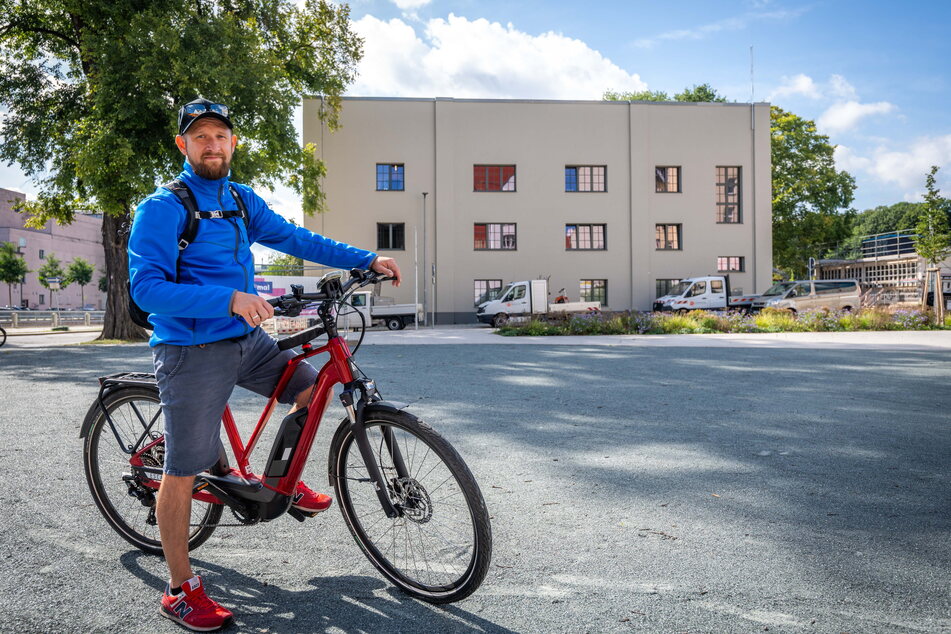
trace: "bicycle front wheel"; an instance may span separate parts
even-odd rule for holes
[[[433,603],[447,603],[463,599],[476,590],[486,575],[491,557],[492,541],[489,517],[480,489],[465,463],[452,446],[428,425],[406,412],[371,407],[366,412],[366,426],[369,442],[385,480],[390,499],[401,514],[393,519],[385,515],[347,419],[343,420],[332,440],[329,463],[330,479],[347,526],[369,560],[387,579],[412,596]],[[397,473],[394,457],[398,453],[405,464],[404,474]]]
[[[0,347],[2,347],[5,343],[7,338],[7,334],[5,330],[1,327],[0,328]]]
[[[133,475],[130,462],[131,454],[153,445],[141,458],[145,466],[162,467],[164,459],[164,424],[158,391],[150,388],[130,387],[110,393],[103,401],[115,428],[110,425],[100,406],[94,405],[86,416],[94,417],[85,441],[83,455],[86,478],[95,503],[109,524],[128,542],[147,553],[163,554],[155,512],[155,480]],[[192,500],[188,546],[193,549],[205,542],[211,535],[222,514],[222,505]]]

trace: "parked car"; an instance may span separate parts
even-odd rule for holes
[[[856,279],[842,280],[798,280],[776,283],[753,303],[753,311],[769,307],[792,310],[793,312],[821,308],[848,310],[856,309],[861,306],[861,287]]]

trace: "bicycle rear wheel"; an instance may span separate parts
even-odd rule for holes
[[[484,579],[491,559],[492,538],[488,513],[479,487],[468,468],[453,447],[429,426],[406,412],[371,407],[366,411],[366,428],[371,447],[385,479],[390,498],[401,514],[395,518],[387,518],[382,508],[347,419],[342,421],[331,443],[329,473],[345,522],[366,556],[385,577],[408,594],[431,603],[447,603],[463,599],[476,590]],[[400,478],[383,435],[391,433],[409,473]]]
[[[5,343],[7,338],[7,334],[5,330],[1,327],[0,328],[0,347],[2,347]]]
[[[87,415],[94,417],[84,444],[83,460],[87,482],[95,502],[109,524],[128,542],[147,553],[162,554],[161,541],[155,515],[155,499],[157,491],[146,484],[151,481],[133,476],[130,461],[131,455],[122,450],[130,448],[135,454],[156,440],[163,438],[164,424],[158,391],[152,388],[129,387],[110,393],[103,401],[115,426],[115,435],[101,408],[94,404]],[[194,525],[217,524],[223,512],[222,505],[192,500],[190,523]],[[189,549],[194,549],[206,541],[214,531],[215,526],[192,526],[189,536]],[[145,466],[162,467],[164,458],[164,439],[141,456]]]

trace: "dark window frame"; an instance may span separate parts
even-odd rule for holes
[[[474,302],[475,302],[491,289],[494,288],[502,289],[504,287],[503,280],[499,279],[478,278],[473,280]],[[485,287],[480,293],[477,289],[479,283],[484,283]],[[489,285],[494,282],[498,282],[498,286],[491,286]]]
[[[717,256],[717,272],[745,272],[745,256]],[[726,260],[726,268],[721,268],[721,260]],[[732,268],[732,260],[737,260],[737,268]]]
[[[405,251],[405,222],[393,223],[377,222],[377,251]],[[394,230],[396,227],[400,227],[399,239],[403,246],[392,246],[394,242]],[[383,235],[381,232],[385,227],[388,231],[388,241],[391,246],[383,246],[381,239]]]
[[[655,249],[659,251],[683,251],[683,234],[682,223],[655,223]],[[667,228],[672,227],[676,227],[676,238],[677,246],[657,246],[657,228],[664,227],[664,243],[666,244],[670,242],[667,233]]]
[[[743,224],[742,187],[742,166],[716,166],[715,181],[715,192],[716,224]],[[726,188],[728,187],[730,178],[730,170],[735,170],[735,176],[734,193],[729,193]],[[726,208],[730,206],[735,206],[736,220],[727,220]]]
[[[405,191],[405,163],[376,163],[376,191]],[[394,187],[390,185],[395,182],[393,178],[394,172],[394,167],[398,172],[400,177],[398,180],[400,187]],[[387,168],[385,172],[381,172],[381,168]],[[380,177],[385,175],[385,179]]]
[[[565,193],[579,193],[583,194],[594,193],[608,193],[608,187],[607,183],[608,177],[608,169],[607,165],[565,165]],[[603,171],[602,178],[600,182],[602,189],[580,189],[581,178],[578,169],[585,169],[592,170],[600,167]],[[574,170],[574,177],[573,182],[575,189],[569,189],[569,170]],[[589,175],[589,183],[593,187],[595,182],[593,170]]]
[[[682,166],[659,165],[661,166],[655,166],[655,193],[670,194],[676,194],[683,193],[682,180]],[[669,189],[665,184],[665,189],[658,189],[657,171],[662,169],[665,170],[664,184],[669,183],[669,172],[666,170],[676,170],[676,189],[674,190]]]
[[[682,281],[682,278],[655,278],[655,299],[663,296],[669,294],[670,290]],[[662,287],[666,286],[661,293]]]
[[[600,301],[602,306],[608,306],[608,279],[604,278],[592,278],[590,279],[579,279],[579,297],[580,301]],[[590,283],[588,299],[585,298],[584,282]],[[603,299],[598,299],[598,285],[595,283],[600,283],[600,289]]]
[[[566,241],[565,246],[566,251],[607,251],[607,223],[565,223],[565,237]],[[601,227],[601,241],[603,246],[599,247],[592,246],[586,247],[578,246],[572,247],[569,242],[568,231],[571,226],[575,228],[575,243],[579,245],[581,244],[579,227],[588,227],[591,229],[590,238],[590,245],[595,245],[594,227]]]
[[[517,223],[511,222],[499,222],[483,223],[477,222],[473,224],[474,233],[473,234],[474,242],[473,251],[517,251]],[[488,246],[490,243],[489,228],[494,225],[499,226],[499,247],[494,247]],[[476,246],[476,228],[480,226],[484,228],[484,239],[485,247],[480,247]],[[513,238],[513,246],[509,247],[504,246],[506,235],[511,235]],[[504,226],[510,226],[514,229],[511,234],[504,234]]]
[[[517,193],[517,164],[473,164],[473,193]],[[490,170],[498,168],[498,189],[490,189]],[[507,182],[504,170],[507,168],[511,168],[512,189],[504,189]],[[484,170],[482,182],[485,188],[478,189],[479,179],[477,170]]]

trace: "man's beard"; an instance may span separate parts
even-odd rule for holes
[[[201,177],[210,180],[217,180],[223,178],[229,174],[230,168],[230,160],[220,156],[221,160],[217,165],[209,164],[205,163],[203,159],[193,166],[194,171]]]

